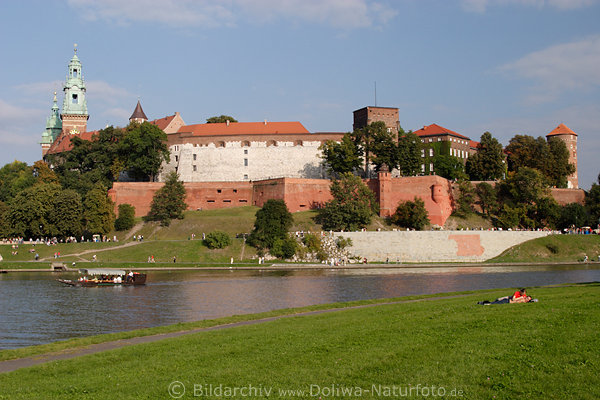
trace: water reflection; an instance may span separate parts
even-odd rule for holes
[[[493,288],[546,285],[573,282],[600,281],[600,268],[581,265],[572,266],[498,267],[408,268],[400,270],[381,269],[268,272],[264,271],[222,271],[150,272],[147,285],[140,287],[107,287],[85,288],[68,287],[55,281],[59,276],[73,278],[72,274],[24,273],[15,272],[0,275],[0,348],[12,348],[49,342],[62,339],[232,315],[259,312],[283,308],[344,301]]]

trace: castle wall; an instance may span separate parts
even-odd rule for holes
[[[341,236],[352,239],[352,245],[349,249],[351,255],[372,261],[409,262],[481,262],[497,256],[507,249],[523,242],[548,235],[548,232],[538,231],[391,231],[371,232],[349,232],[335,233],[335,236]]]
[[[583,189],[572,189],[552,188],[551,193],[552,197],[556,200],[559,205],[565,205],[571,203],[577,203],[583,205],[585,198],[585,193]]]
[[[167,174],[172,171],[176,171],[184,182],[236,181],[253,181],[281,177],[318,179],[326,177],[326,172],[323,166],[319,148],[321,141],[302,141],[298,142],[284,141],[238,141],[219,141],[215,143],[201,144],[188,143],[182,144],[174,144],[170,146],[171,158],[170,162],[163,165],[163,171],[158,179],[162,181]]]

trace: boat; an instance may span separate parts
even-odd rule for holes
[[[80,276],[77,280],[59,279],[57,280],[60,282],[70,286],[90,287],[101,286],[131,286],[144,285],[146,281],[146,274],[136,272],[106,268],[98,268],[94,269],[79,269]]]

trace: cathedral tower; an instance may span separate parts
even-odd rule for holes
[[[64,86],[64,98],[62,111],[61,115],[63,130],[66,134],[78,134],[86,131],[87,127],[87,121],[89,117],[87,109],[86,94],[86,89],[83,77],[81,62],[77,56],[77,47],[75,44],[74,51],[75,53],[68,65],[68,72]]]
[[[562,123],[548,134],[546,136],[548,140],[552,138],[556,138],[562,140],[565,144],[569,152],[569,163],[575,166],[575,172],[571,175],[567,177],[568,183],[568,188],[578,189],[577,155],[577,134],[565,125]]]
[[[56,91],[54,93],[53,105],[51,109],[51,115],[47,119],[46,128],[42,134],[41,146],[42,148],[42,156],[44,156],[52,144],[60,134],[62,131],[62,122],[60,118],[57,102]]]

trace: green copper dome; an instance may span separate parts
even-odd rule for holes
[[[57,103],[56,91],[54,94],[53,105],[51,109],[51,115],[47,119],[46,128],[42,134],[42,144],[50,144],[54,142],[62,130],[62,122],[59,115],[59,109]]]
[[[82,65],[76,53],[77,49],[75,46],[75,53],[70,61],[68,65],[68,72],[63,90],[65,94],[62,111],[62,115],[79,115],[88,116],[86,96],[86,89],[83,77],[82,69]]]

